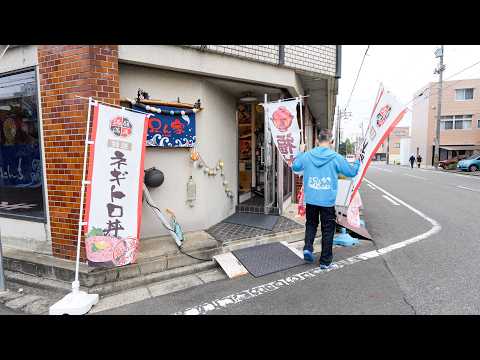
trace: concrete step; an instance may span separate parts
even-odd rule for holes
[[[80,264],[79,278],[83,291],[105,295],[148,284],[211,269],[217,266],[213,261],[203,261],[194,259],[180,252],[171,238],[158,238],[143,241],[137,263],[117,268],[102,269],[89,267],[85,264]],[[8,279],[27,285],[45,288],[68,293],[75,275],[75,262],[27,252],[21,250],[8,248],[4,251],[6,275]],[[189,237],[182,248],[184,252],[202,259],[211,259],[214,255],[260,244],[278,241],[285,241],[290,242],[302,240],[304,236],[304,229],[296,229],[296,230],[244,239],[225,244],[218,242],[205,233]]]

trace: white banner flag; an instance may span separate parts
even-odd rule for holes
[[[291,167],[293,160],[299,151],[300,137],[300,131],[297,119],[297,106],[299,102],[298,100],[290,100],[292,101],[277,102],[264,104],[265,109],[268,119],[271,133],[275,144],[281,154],[284,161]]]
[[[95,104],[93,108],[93,121],[92,138],[93,144],[90,145],[90,153],[88,175],[89,186],[87,192],[85,218],[86,248],[87,258],[91,265],[112,266],[125,265],[135,261],[137,251],[141,220],[142,196],[144,169],[144,158],[147,123],[145,114],[99,104]]]
[[[362,145],[359,150],[360,164],[359,172],[353,180],[348,201],[349,206],[354,196],[358,189],[371,161],[372,156],[374,156],[378,149],[390,134],[406,113],[407,109],[404,105],[400,104],[392,94],[384,89],[380,84],[380,89],[377,96],[366,133]]]

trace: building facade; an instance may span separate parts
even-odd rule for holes
[[[262,172],[258,155],[262,151],[261,127],[263,116],[260,105],[266,94],[268,101],[306,95],[304,107],[306,136],[309,144],[313,144],[315,127],[332,127],[340,69],[340,46],[332,45],[93,45],[38,45],[17,46],[9,45],[0,60],[0,123],[1,141],[0,226],[2,230],[2,241],[5,245],[71,260],[75,258],[78,223],[88,96],[120,107],[136,97],[140,89],[154,99],[172,102],[193,104],[200,100],[202,108],[196,119],[196,148],[206,162],[212,165],[223,160],[225,177],[235,194],[233,199],[226,197],[221,178],[206,176],[192,165],[188,148],[146,148],[145,168],[155,167],[164,173],[164,183],[151,191],[153,199],[163,208],[172,208],[186,233],[206,229],[231,215],[245,202],[262,192]],[[277,179],[274,184],[280,213],[295,197],[296,179],[284,164],[275,160]],[[150,239],[167,233],[145,206],[142,215],[141,239]],[[186,185],[191,176],[196,184],[196,197],[194,203],[187,201]],[[239,117],[248,114],[248,122],[242,124]],[[86,259],[83,247],[80,258]]]
[[[442,100],[442,112],[440,122],[440,161],[460,155],[469,155],[480,150],[480,79],[447,81],[443,83]],[[411,151],[422,156],[424,165],[432,166],[434,157],[438,94],[438,83],[430,83],[415,93],[412,109]]]
[[[410,128],[408,127],[396,126],[388,138],[382,144],[377,151],[375,155],[374,160],[381,161],[388,161],[389,164],[400,164],[400,147],[401,139],[409,137]]]

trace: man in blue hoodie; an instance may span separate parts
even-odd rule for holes
[[[351,166],[344,157],[330,149],[332,142],[332,136],[329,129],[321,129],[318,134],[315,148],[305,153],[305,144],[301,145],[300,152],[295,159],[291,169],[296,172],[303,171],[304,198],[306,205],[306,222],[304,256],[305,261],[315,262],[313,251],[313,244],[319,223],[319,215],[321,222],[322,243],[320,261],[320,268],[325,269],[333,268],[332,262],[333,256],[332,249],[336,223],[336,215],[335,206],[339,174],[349,177],[355,177],[359,171],[360,163],[358,159]]]

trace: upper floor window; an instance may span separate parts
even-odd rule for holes
[[[472,126],[472,115],[456,115],[452,116],[442,116],[441,119],[441,123],[440,128],[441,130],[464,129],[470,129]]]
[[[462,89],[456,89],[455,92],[455,99],[458,100],[462,101],[465,100],[471,100],[473,99],[473,95],[474,89],[472,88],[466,88]]]
[[[394,146],[394,148],[400,148],[400,143],[395,143]]]

